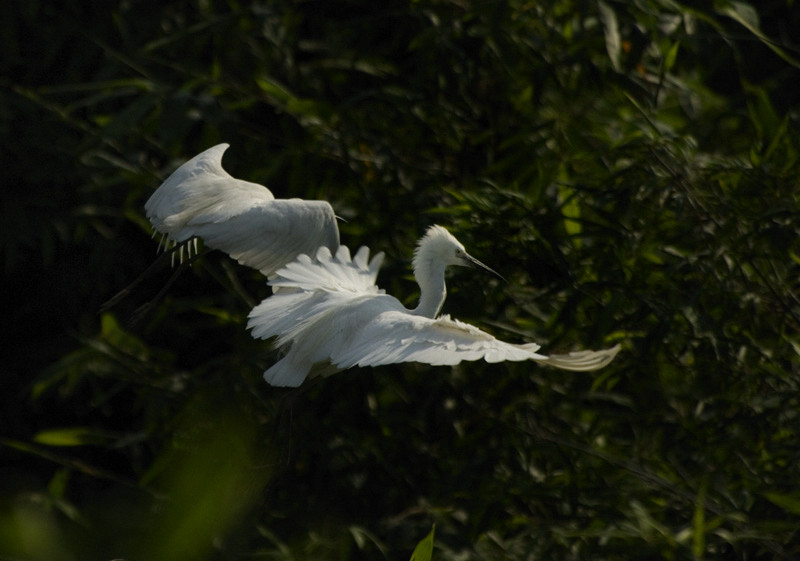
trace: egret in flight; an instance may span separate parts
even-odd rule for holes
[[[585,350],[562,355],[545,355],[535,352],[541,347],[535,343],[513,344],[504,342],[473,326],[438,314],[446,297],[445,268],[455,265],[476,266],[491,270],[468,254],[462,244],[442,226],[431,226],[419,242],[413,257],[414,276],[420,287],[420,303],[413,309],[407,309],[396,299],[377,287],[375,283],[384,253],[377,254],[369,261],[369,248],[361,247],[353,259],[347,246],[341,246],[333,253],[326,245],[317,249],[313,258],[305,253],[275,273],[268,282],[276,291],[251,311],[248,324],[254,337],[264,339],[277,337],[276,346],[289,351],[263,374],[270,385],[298,387],[316,364],[329,364],[334,372],[357,366],[375,366],[405,362],[419,362],[434,365],[455,365],[462,361],[484,359],[489,362],[532,360],[567,370],[586,371],[598,369],[609,363],[619,351],[619,345],[600,351]]]
[[[229,144],[220,144],[206,150],[183,164],[165,180],[145,204],[146,215],[155,229],[165,237],[168,243],[182,243],[200,237],[208,247],[224,251],[241,264],[257,269],[267,277],[303,253],[313,255],[322,245],[334,253],[339,246],[339,234],[334,212],[329,202],[294,199],[278,199],[264,186],[234,178],[223,169],[221,159]]]

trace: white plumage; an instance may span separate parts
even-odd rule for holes
[[[420,362],[435,365],[454,365],[462,361],[484,359],[489,362],[533,360],[563,369],[582,371],[594,370],[608,364],[618,352],[619,346],[599,351],[581,351],[564,355],[547,356],[537,353],[539,345],[532,343],[516,345],[504,342],[477,328],[446,316],[437,317],[446,295],[444,272],[449,265],[470,265],[488,268],[467,254],[462,245],[441,226],[432,226],[420,241],[414,256],[414,275],[420,286],[420,303],[414,310],[408,310],[396,299],[378,288],[374,283],[383,258],[382,252],[369,261],[369,250],[363,246],[352,259],[348,247],[340,246],[335,255],[326,247],[318,248],[314,258],[304,255],[276,272],[269,282],[277,292],[250,311],[248,326],[255,338],[277,337],[276,346],[289,349],[284,357],[264,373],[265,380],[274,386],[300,386],[314,365],[327,362],[339,370],[357,366],[374,366],[405,362]]]
[[[180,166],[153,194],[145,205],[146,215],[156,230],[164,235],[172,242],[183,242],[199,236],[209,247],[224,251],[240,263],[254,268],[268,276],[303,253],[314,254],[321,245],[333,251],[339,246],[339,234],[333,209],[328,202],[296,199],[278,199],[264,186],[234,178],[223,169],[221,159],[229,144],[219,144],[201,153]]]
[[[484,359],[489,362],[532,360],[570,370],[592,370],[610,363],[620,348],[547,356],[537,353],[539,344],[508,344],[477,328],[445,316],[438,317],[446,296],[445,269],[454,264],[480,267],[497,274],[468,254],[461,243],[440,226],[431,226],[419,243],[413,257],[414,275],[420,287],[420,303],[409,311],[395,298],[384,293],[375,284],[383,253],[369,260],[369,250],[363,246],[352,259],[347,247],[339,246],[339,234],[333,209],[326,201],[277,200],[266,187],[229,176],[220,163],[228,144],[221,144],[208,149],[182,165],[154,192],[144,207],[153,227],[172,243],[181,243],[199,237],[210,247],[224,251],[240,263],[255,268],[270,278],[275,294],[251,310],[248,326],[256,338],[276,338],[277,346],[287,349],[285,356],[265,372],[265,379],[275,386],[299,386],[316,364],[328,364],[337,370],[358,366],[375,366],[409,361],[451,366],[465,360]]]

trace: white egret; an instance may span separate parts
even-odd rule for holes
[[[229,144],[220,144],[206,150],[183,164],[165,180],[145,204],[146,215],[156,230],[164,235],[170,243],[180,243],[199,237],[211,248],[224,251],[240,263],[254,268],[268,276],[303,253],[314,254],[321,245],[335,252],[339,245],[339,234],[333,209],[328,202],[296,199],[278,199],[264,186],[234,178],[223,169],[221,159]]]
[[[300,386],[314,365],[329,363],[337,371],[356,366],[374,366],[405,362],[420,362],[435,365],[454,365],[464,360],[484,359],[489,362],[532,360],[567,370],[586,371],[597,369],[609,363],[618,352],[620,346],[598,351],[584,351],[548,356],[536,353],[540,346],[534,343],[520,344],[506,343],[471,325],[438,314],[446,297],[445,268],[452,265],[470,265],[488,268],[467,254],[462,244],[441,226],[431,226],[418,244],[413,259],[414,276],[420,287],[419,305],[411,311],[375,285],[375,280],[384,256],[381,252],[368,261],[370,251],[363,246],[352,259],[347,246],[340,246],[334,256],[327,247],[320,247],[312,258],[304,254],[275,273],[269,283],[277,292],[253,309],[249,315],[248,327],[255,338],[277,337],[276,345],[289,351],[264,373],[265,380],[275,386]]]

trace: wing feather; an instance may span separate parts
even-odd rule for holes
[[[359,249],[356,260],[351,259],[349,249],[342,250],[340,246],[335,259],[327,247],[319,247],[313,260],[307,256],[301,256],[296,260],[277,271],[270,279],[269,284],[274,287],[313,291],[320,290],[331,293],[347,293],[355,297],[362,294],[377,294],[382,293],[375,284],[378,271],[384,256],[382,252],[377,254],[367,263],[369,251],[365,246]]]
[[[464,360],[469,361],[484,359],[490,362],[532,360],[547,360],[546,356],[535,353],[539,345],[532,344],[518,345],[504,342],[473,326],[444,316],[436,319],[413,315],[405,311],[391,310],[379,314],[360,327],[348,346],[337,349],[330,357],[331,362],[342,369],[354,366],[376,366],[402,362],[420,362],[436,365],[455,365]]]
[[[224,251],[240,263],[254,268],[268,276],[294,259],[301,253],[314,254],[321,245],[335,251],[339,245],[339,235],[334,212],[330,204],[324,201],[309,201],[298,199],[276,199],[265,186],[233,178],[222,168],[221,159],[229,144],[221,144],[208,149],[180,166],[153,194],[145,205],[146,214],[155,229],[178,243],[199,236],[211,248]]]
[[[279,346],[293,340],[316,322],[320,322],[329,310],[346,308],[351,301],[384,293],[375,284],[377,273],[384,254],[379,253],[368,262],[369,250],[363,246],[356,254],[357,260],[350,259],[349,249],[338,249],[336,259],[332,258],[330,250],[326,247],[319,247],[314,259],[302,253],[296,260],[279,269],[270,278],[269,284],[278,291],[255,307],[249,314],[248,326],[255,338],[267,338],[279,336]]]
[[[611,348],[597,351],[590,350],[576,351],[567,354],[559,355],[552,355],[548,356],[544,363],[561,369],[576,371],[589,371],[598,369],[603,367],[612,361],[618,353],[621,348],[619,344]]]

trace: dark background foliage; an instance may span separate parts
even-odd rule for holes
[[[0,6],[0,98],[2,262],[5,278],[0,466],[0,556],[5,559],[402,559],[436,525],[434,559],[796,559],[800,557],[798,275],[800,268],[798,233],[800,12],[794,2],[551,1],[277,1],[111,2],[13,0]],[[596,373],[565,373],[528,364],[463,363],[454,369],[411,364],[352,371],[307,383],[300,391],[270,388],[260,377],[276,355],[245,331],[246,313],[269,292],[262,277],[214,251],[187,267],[161,299],[153,299],[172,274],[143,215],[143,203],[177,165],[219,141],[232,144],[223,163],[234,176],[268,185],[278,197],[326,198],[338,212],[343,243],[389,254],[379,284],[410,304],[416,295],[408,264],[415,241],[433,222],[445,225],[479,258],[506,276],[508,283],[462,270],[451,275],[445,311],[512,341],[539,340],[547,351],[623,344],[614,364]],[[156,261],[161,266],[109,311],[101,306]]]

